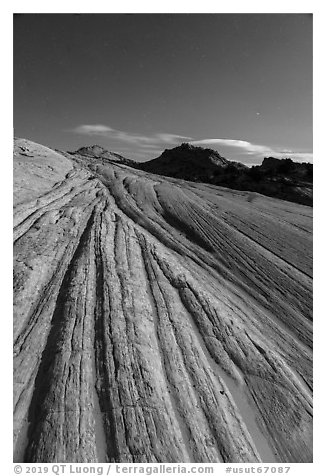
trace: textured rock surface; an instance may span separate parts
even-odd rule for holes
[[[19,139],[15,149],[17,195],[14,213],[14,292],[14,459],[18,462],[269,462],[312,462],[312,208],[257,195],[155,176],[121,165],[99,162],[79,156],[61,155],[41,146]]]

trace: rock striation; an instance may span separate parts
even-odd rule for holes
[[[197,462],[312,462],[312,208],[259,195],[154,175],[108,160],[104,163],[81,154],[61,154],[29,141],[17,139],[15,145],[14,273],[14,461],[19,462]]]

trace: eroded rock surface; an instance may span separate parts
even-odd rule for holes
[[[60,154],[28,141],[18,140],[15,149],[17,195],[14,213],[14,292],[14,460],[20,462],[311,462],[312,455],[312,208],[254,194],[156,176],[121,165],[99,162],[86,156]]]

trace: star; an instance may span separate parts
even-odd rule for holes
[[[256,115],[259,116],[260,116],[260,112],[256,112]]]

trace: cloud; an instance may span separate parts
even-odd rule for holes
[[[220,145],[230,147],[240,148],[246,153],[250,155],[261,154],[271,154],[275,151],[269,147],[264,145],[254,144],[247,141],[235,139],[226,139],[207,139],[191,141],[192,144],[197,145]]]
[[[190,137],[180,135],[170,134],[158,133],[160,134],[156,134],[155,137],[162,142],[169,143],[173,142],[190,141],[193,139]]]
[[[187,140],[192,140],[192,138],[179,135],[164,133],[158,133],[148,136],[140,135],[114,129],[109,126],[100,124],[95,124],[93,125],[80,125],[73,129],[73,132],[84,135],[97,136],[105,137],[114,140],[122,141],[123,142],[149,148],[156,146],[159,144],[173,144]]]
[[[313,155],[312,153],[304,152],[292,152],[288,154],[282,154],[282,157],[286,156],[291,158],[294,160],[302,162],[312,162],[313,160]]]
[[[74,132],[79,134],[94,135],[104,135],[113,131],[113,129],[107,126],[99,124],[96,124],[92,125],[81,125],[77,127],[73,130]]]

